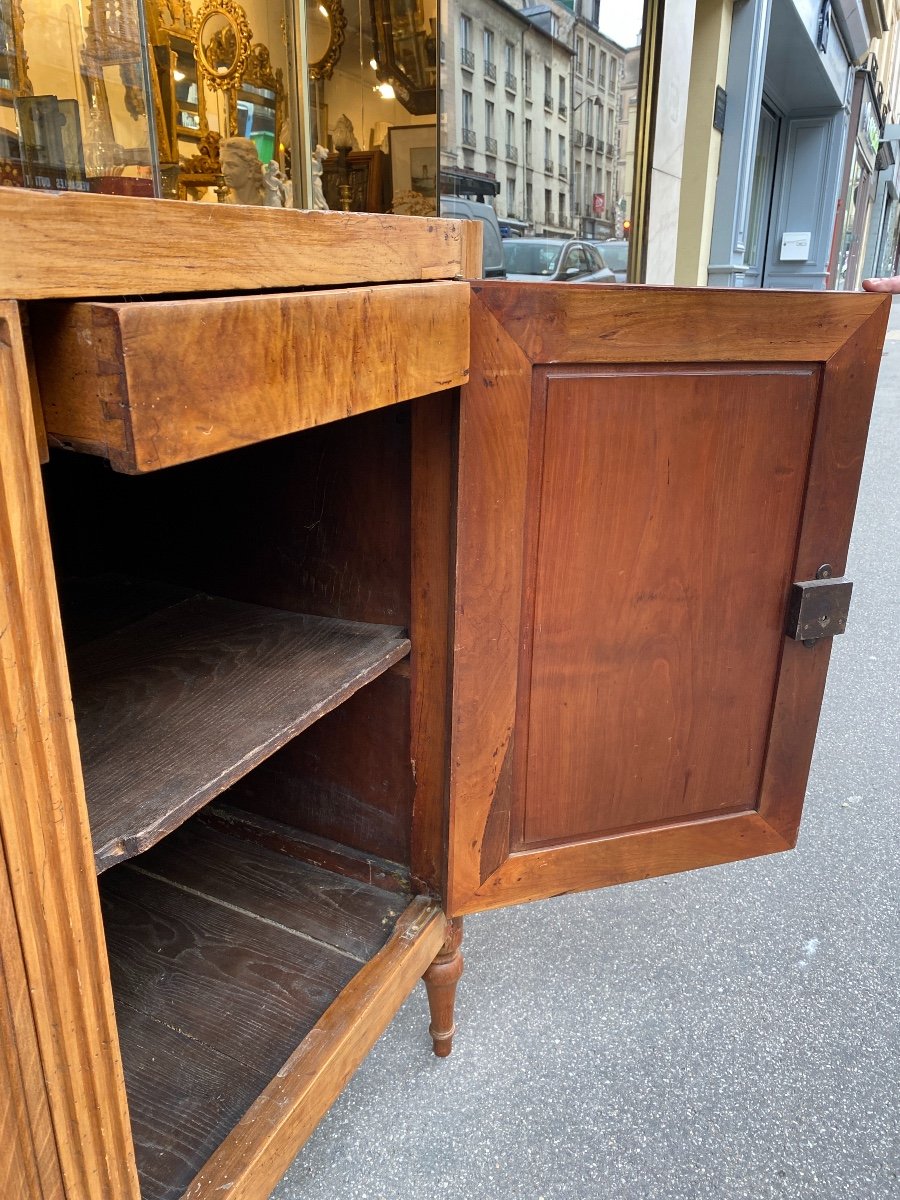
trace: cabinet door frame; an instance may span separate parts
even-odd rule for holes
[[[785,637],[758,808],[523,850],[513,848],[515,732],[525,671],[520,670],[528,580],[528,477],[534,373],[555,365],[700,364],[815,364],[820,380],[793,578],[810,581],[824,562],[843,575],[863,460],[868,423],[890,303],[879,295],[562,285],[486,282],[472,287],[472,350],[470,380],[461,395],[454,628],[447,907],[450,916],[790,849],[795,844],[831,647],[829,638],[810,648]]]

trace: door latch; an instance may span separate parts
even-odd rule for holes
[[[831,575],[832,569],[828,563],[818,569],[815,580],[793,583],[786,629],[787,636],[810,647],[818,640],[845,632],[853,583],[845,578],[832,579]]]

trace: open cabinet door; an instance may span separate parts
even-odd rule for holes
[[[844,628],[848,587],[841,585],[890,300],[882,296],[488,283],[473,287],[471,373],[460,414],[448,894],[451,915],[790,849],[796,838],[833,635]]]

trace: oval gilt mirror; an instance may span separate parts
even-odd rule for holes
[[[339,60],[347,23],[341,0],[311,0],[307,7],[307,56],[309,77],[313,80],[331,78],[335,66]]]
[[[232,0],[207,0],[198,12],[194,26],[194,52],[199,66],[209,86],[225,90],[239,85],[249,56],[252,33],[244,9]]]

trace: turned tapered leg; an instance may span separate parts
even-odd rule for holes
[[[454,1009],[457,985],[463,971],[463,957],[460,950],[463,933],[462,918],[455,918],[448,922],[446,938],[441,950],[423,976],[427,991],[431,1018],[430,1032],[433,1042],[434,1053],[441,1058],[451,1053],[453,1036],[455,1032]]]

